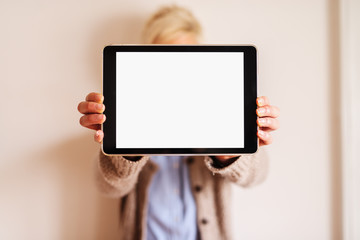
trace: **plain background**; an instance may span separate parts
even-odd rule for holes
[[[93,175],[96,155],[100,146],[93,142],[93,132],[81,127],[78,122],[81,115],[77,111],[77,105],[91,91],[101,91],[102,69],[102,50],[105,45],[117,43],[139,43],[141,29],[146,18],[161,5],[174,2],[162,0],[146,1],[142,0],[94,1],[11,1],[5,0],[0,2],[0,58],[1,99],[0,190],[0,239],[116,239],[118,200],[103,198],[96,190]],[[271,102],[281,109],[281,129],[274,134],[274,143],[267,149],[271,158],[269,173],[266,181],[259,186],[249,189],[234,188],[233,203],[233,222],[235,239],[340,239],[341,231],[340,145],[339,114],[339,83],[338,2],[333,0],[291,0],[254,0],[196,1],[185,0],[176,2],[191,9],[204,26],[206,43],[225,44],[255,44],[259,53],[259,95],[267,95]]]

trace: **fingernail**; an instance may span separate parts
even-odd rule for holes
[[[104,115],[102,114],[100,114],[97,116],[98,120],[102,120],[104,117]]]
[[[257,111],[258,115],[261,116],[264,114],[265,114],[265,109],[263,108],[258,108]]]
[[[259,125],[263,126],[266,125],[266,119],[259,118],[261,119],[258,120],[259,124]]]
[[[102,102],[104,97],[103,96],[103,95],[98,94],[97,96],[97,100],[101,102]]]
[[[102,110],[104,105],[102,104],[96,104],[96,109],[98,110]]]
[[[99,131],[96,131],[95,136],[97,137],[101,136],[100,135]]]
[[[266,133],[264,131],[260,130],[258,132],[260,136],[265,137],[266,137]]]
[[[264,102],[265,101],[261,98],[258,98],[258,106],[263,106]]]

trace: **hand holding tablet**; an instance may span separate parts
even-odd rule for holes
[[[104,135],[103,131],[101,129],[101,124],[107,119],[103,113],[105,108],[105,104],[102,104],[103,100],[103,95],[100,93],[95,93],[93,92],[88,94],[85,101],[79,103],[78,108],[79,112],[85,114],[85,115],[80,118],[80,124],[85,127],[96,131],[94,135],[94,140],[99,143],[102,143]],[[279,123],[277,119],[276,119],[279,115],[279,108],[270,105],[267,97],[263,96],[257,98],[257,103],[258,109],[263,108],[268,108],[269,110],[264,110],[265,115],[257,111],[258,117],[259,117],[257,121],[259,129],[258,132],[259,142],[259,146],[272,144],[272,138],[269,132],[278,129]],[[216,156],[222,159],[226,159],[233,156],[226,156],[222,158],[224,156]]]
[[[107,120],[104,124],[105,136],[103,146],[105,154],[140,155],[150,154],[225,155],[232,155],[255,152],[257,147],[256,126],[256,53],[254,47],[234,46],[159,46],[155,48],[148,46],[111,46],[112,53],[104,54],[104,90]],[[99,129],[101,125],[105,120],[105,116],[100,114],[104,109],[102,102],[102,95],[92,93],[88,95],[87,101],[79,104],[79,112],[87,114],[81,118],[81,125],[98,130],[94,140],[101,142],[104,133]],[[266,131],[277,129],[276,108],[269,106],[266,98],[258,98],[258,106],[264,106],[257,111],[263,117],[258,120],[258,125],[264,127]],[[249,58],[247,48],[253,51],[254,68],[253,83],[249,83]],[[111,77],[108,59],[109,55],[113,55],[115,74]],[[259,137],[266,145],[270,140],[270,134],[259,131]],[[252,118],[248,128],[246,128],[246,118]],[[255,140],[252,149],[251,139]],[[252,110],[248,107],[252,103]],[[251,136],[245,133],[252,132]]]

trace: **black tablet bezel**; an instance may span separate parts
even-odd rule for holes
[[[104,133],[104,138],[102,144],[102,150],[104,154],[111,155],[115,154],[124,155],[226,155],[249,154],[256,152],[258,147],[257,128],[256,102],[257,92],[257,52],[255,46],[233,45],[112,45],[104,47],[103,54],[103,90],[106,120],[102,126]],[[245,148],[116,148],[116,52],[244,52],[244,112],[245,116],[244,123],[244,138]],[[228,116],[231,117],[231,112]]]

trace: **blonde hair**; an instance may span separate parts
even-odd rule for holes
[[[143,31],[142,38],[143,42],[148,44],[153,43],[159,39],[164,40],[172,40],[180,34],[191,34],[199,41],[201,41],[202,35],[202,30],[201,26],[197,20],[189,10],[185,8],[174,5],[170,6],[166,6],[161,8],[150,17],[146,23]]]

